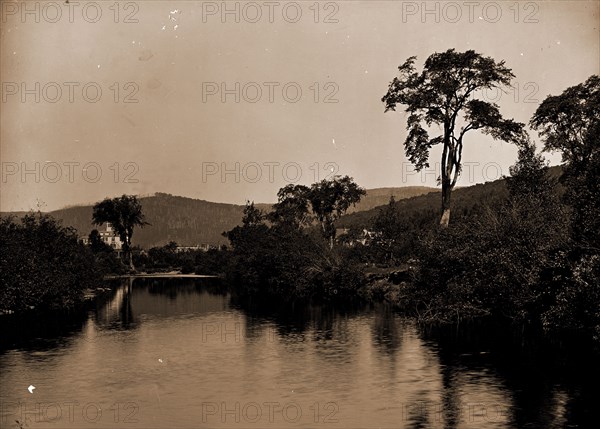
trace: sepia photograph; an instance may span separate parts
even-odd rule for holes
[[[0,0],[0,429],[436,429],[600,428],[600,35],[600,0],[213,0]]]

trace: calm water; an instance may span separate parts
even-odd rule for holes
[[[206,279],[141,279],[122,284],[110,299],[78,321],[69,324],[44,322],[37,330],[25,332],[23,325],[3,326],[4,345],[0,353],[1,428],[22,427],[133,428],[197,427],[274,428],[288,427],[351,428],[518,428],[599,427],[593,423],[597,397],[598,371],[590,356],[544,350],[537,346],[520,346],[490,331],[423,332],[383,304],[334,312],[324,307],[282,308],[272,314],[252,310],[212,287]],[[7,338],[16,332],[27,341],[14,342]]]

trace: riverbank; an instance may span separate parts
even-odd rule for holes
[[[138,278],[219,278],[219,276],[215,275],[184,274],[177,271],[162,273],[144,273],[117,275],[108,275],[103,278],[107,280],[115,279]]]
[[[183,274],[177,271],[171,271],[173,272],[159,273],[145,273],[114,275],[107,275],[103,277],[104,281],[110,281],[127,279],[146,278],[179,279],[219,278],[219,276],[213,275]],[[97,287],[84,290],[83,299],[83,303],[89,303],[110,295],[114,290],[114,288],[108,287]]]
[[[370,301],[385,301],[393,305],[397,305],[403,289],[411,280],[412,266],[405,264],[392,267],[370,267],[365,270],[365,277],[364,296]]]

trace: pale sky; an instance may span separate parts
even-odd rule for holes
[[[527,123],[540,101],[599,72],[599,1],[488,2],[325,1],[270,2],[130,1],[62,2],[1,0],[0,49],[2,91],[0,129],[0,153],[2,168],[0,203],[1,211],[30,210],[41,200],[48,211],[68,205],[94,202],[108,196],[162,192],[213,201],[243,204],[246,199],[272,203],[279,188],[292,181],[309,184],[324,177],[333,168],[336,174],[349,175],[365,188],[417,185],[435,186],[435,171],[414,174],[404,155],[406,116],[402,111],[384,113],[383,97],[400,64],[415,54],[419,69],[429,54],[453,48],[462,51],[469,49],[505,62],[516,76],[515,89],[506,94],[484,94],[498,103],[504,116]],[[472,132],[466,139],[463,159],[468,163],[458,185],[464,186],[498,178],[516,159],[516,148]],[[440,150],[433,150],[430,160],[432,167],[438,162]],[[556,154],[547,158],[555,165],[561,160]],[[137,183],[125,183],[127,175]]]

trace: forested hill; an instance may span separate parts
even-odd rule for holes
[[[181,245],[189,245],[206,244],[218,245],[227,243],[226,239],[221,236],[222,232],[231,228],[240,222],[244,206],[222,203],[217,203],[162,193],[158,193],[153,196],[140,198],[143,211],[150,225],[135,229],[133,237],[133,244],[146,248],[163,245],[170,241],[174,241]],[[87,235],[93,229],[98,227],[91,224],[92,214],[92,206],[81,206],[62,209],[49,213],[55,217],[63,221],[63,225],[73,226],[79,231],[80,235]]]
[[[477,211],[483,206],[488,205],[492,206],[497,202],[507,197],[507,190],[504,178],[494,181],[455,189],[452,193],[452,216],[467,216],[471,213]],[[439,218],[441,203],[441,191],[434,188],[434,192],[401,200],[396,202],[396,207],[404,217],[415,218],[415,223],[424,220],[435,219]],[[379,212],[380,206],[371,209],[349,214],[344,216],[335,223],[338,228],[349,228],[356,229],[369,228],[373,220]],[[562,166],[549,167],[548,173],[550,177],[557,178],[562,174]]]
[[[429,187],[419,186],[410,186],[406,187],[393,187],[368,189],[367,194],[355,207],[351,206],[347,213],[351,213],[369,210],[388,203],[391,196],[393,196],[397,200],[402,200],[434,192],[438,192],[438,189]]]
[[[157,193],[153,196],[140,198],[143,210],[150,225],[143,228],[136,228],[133,239],[133,243],[147,249],[174,241],[181,245],[194,245],[203,244],[220,245],[229,242],[221,233],[241,224],[244,206],[240,205],[213,202],[161,193]],[[441,195],[438,188],[416,187],[380,188],[367,190],[367,194],[357,206],[350,209],[349,214],[341,218],[335,225],[339,228],[369,228],[373,219],[379,211],[379,207],[388,203],[390,196],[395,196],[397,207],[404,216],[413,217],[417,222],[435,218],[439,215]],[[485,204],[491,204],[505,197],[507,193],[504,180],[500,180],[457,189],[453,193],[453,216],[467,215]],[[86,236],[95,226],[91,223],[92,205],[70,207],[50,212],[55,218],[62,220],[63,225],[75,227],[81,236]],[[550,168],[550,175],[557,177],[560,173],[561,167]],[[255,204],[264,211],[269,211],[271,204]],[[21,216],[22,212],[13,214]]]
[[[209,244],[214,245],[227,244],[227,239],[221,234],[241,223],[244,206],[240,205],[213,202],[161,193],[152,196],[140,198],[143,210],[150,225],[143,228],[136,228],[133,239],[133,243],[147,249],[174,241],[181,245]],[[440,200],[440,189],[414,186],[415,187],[379,188],[367,190],[367,194],[357,206],[350,209],[349,214],[341,218],[335,225],[339,228],[369,228],[373,219],[379,211],[379,207],[388,203],[390,196],[395,196],[397,207],[404,216],[414,217],[416,221],[436,218],[439,214]],[[500,180],[457,189],[453,193],[453,216],[466,215],[482,206],[504,198],[507,194],[504,180]],[[81,236],[88,235],[91,230],[97,228],[91,223],[92,205],[70,207],[50,212],[55,218],[62,220],[63,225],[75,227]],[[561,167],[551,167],[550,174],[555,177],[560,174]],[[269,211],[271,204],[255,204],[264,211]],[[18,215],[23,213],[12,213]]]
[[[244,206],[224,203],[218,203],[160,193],[140,199],[146,219],[151,225],[141,228],[136,228],[133,237],[133,243],[144,248],[164,245],[170,241],[174,241],[181,245],[190,245],[205,244],[218,245],[228,243],[227,239],[221,235],[223,231],[229,230],[241,223]],[[403,187],[401,188],[381,188],[368,190],[366,195],[353,211],[368,210],[380,205],[387,203],[391,195],[400,200],[434,191],[434,188],[420,187]],[[75,227],[81,236],[87,236],[92,229],[98,228],[91,223],[92,211],[92,205],[70,207],[54,211],[49,214],[62,221],[63,225]],[[257,207],[265,211],[270,210],[271,204],[256,204]]]

